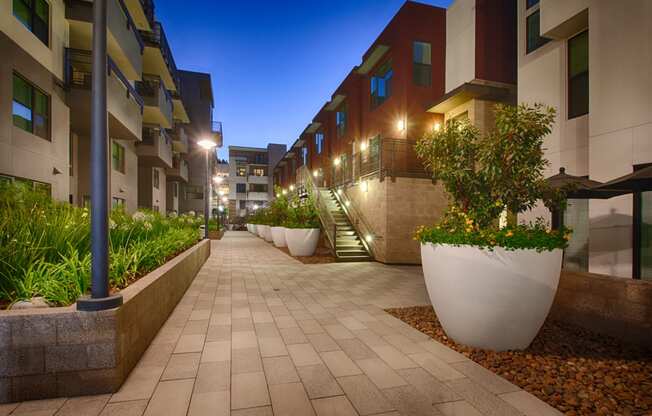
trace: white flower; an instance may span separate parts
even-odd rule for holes
[[[178,215],[176,211],[172,211],[168,213],[168,216],[172,218],[176,218]]]
[[[148,219],[148,217],[145,213],[140,211],[137,211],[132,214],[132,219],[136,221],[144,221]]]
[[[152,228],[152,224],[148,222],[144,222],[144,224],[143,225],[146,230],[151,230]]]
[[[191,210],[187,212],[187,215],[191,216],[195,216],[196,215],[195,211]]]
[[[113,230],[114,229],[118,226],[117,225],[112,219],[109,219],[109,229]]]

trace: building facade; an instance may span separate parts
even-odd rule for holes
[[[412,239],[418,225],[434,223],[444,211],[448,201],[442,187],[434,184],[416,156],[414,145],[425,134],[439,128],[450,117],[467,117],[478,126],[491,122],[493,102],[514,102],[516,75],[515,42],[516,5],[514,1],[457,0],[448,10],[409,1],[404,4],[363,56],[360,64],[354,67],[311,121],[275,169],[275,182],[284,187],[302,181],[301,175],[309,174],[318,186],[337,187],[348,201],[353,222],[367,234],[375,259],[389,263],[420,263],[419,244]]]
[[[233,221],[246,216],[257,209],[266,206],[273,197],[273,178],[271,174],[273,169],[283,157],[286,152],[286,145],[269,143],[266,148],[262,148],[235,146],[229,146],[229,173],[228,178],[229,198],[229,218]]]
[[[577,0],[562,2],[551,0],[518,2],[518,101],[528,103],[540,102],[556,108],[557,116],[552,133],[546,137],[544,145],[545,156],[551,162],[547,174],[551,176],[563,168],[570,174],[605,182],[652,164],[652,80],[649,69],[652,64],[652,40],[649,27],[652,20],[652,3],[644,0],[634,0],[624,3],[595,0]],[[606,199],[571,199],[563,216],[565,224],[574,230],[570,246],[566,252],[564,268],[616,276],[652,279],[652,192],[642,192]],[[550,213],[543,207],[525,217],[542,216],[550,219]]]
[[[83,206],[90,202],[90,131],[92,15],[93,2],[78,0],[34,0],[29,2],[14,0],[2,2],[0,13],[0,49],[6,57],[0,67],[0,176],[4,181],[20,181],[43,190],[55,199]],[[153,0],[128,1],[108,0],[107,5],[107,35],[108,63],[107,91],[109,166],[109,204],[132,212],[139,208],[147,208],[163,213],[179,210],[180,184],[189,180],[188,158],[191,148],[186,128],[193,125],[183,102],[179,73],[161,23],[155,20]],[[209,112],[213,109],[211,97]]]

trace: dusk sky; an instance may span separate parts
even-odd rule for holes
[[[179,68],[211,73],[215,98],[215,119],[223,122],[224,146],[219,153],[221,158],[227,158],[227,145],[264,146],[269,142],[291,144],[299,135],[353,66],[358,65],[363,54],[402,5],[404,0],[250,1],[160,0],[156,2],[156,18],[162,22]],[[447,7],[453,0],[430,0],[423,3]]]

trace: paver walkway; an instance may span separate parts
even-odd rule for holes
[[[185,295],[118,393],[110,395],[36,401],[0,406],[0,415],[81,415],[85,416],[220,415],[247,416],[452,415],[555,415],[560,414],[531,395],[384,312],[381,308],[427,304],[428,300],[420,267],[387,266],[376,263],[356,263],[304,265],[247,232],[228,232],[223,240],[213,243],[212,254]]]

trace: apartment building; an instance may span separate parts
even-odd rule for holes
[[[316,186],[337,188],[348,204],[352,221],[366,237],[376,259],[388,263],[420,263],[419,245],[412,238],[417,225],[435,223],[448,203],[441,186],[434,184],[415,154],[414,145],[426,132],[439,128],[448,117],[467,117],[480,126],[490,122],[493,102],[514,102],[516,87],[515,26],[516,6],[514,1],[457,0],[448,10],[409,1],[404,4],[350,72],[307,126],[274,170],[275,182],[284,187],[306,181],[305,175],[310,175]]]
[[[234,146],[229,146],[229,170],[228,179],[229,219],[234,220],[239,217],[243,217],[260,207],[266,206],[273,197],[273,179],[271,172],[285,154],[287,149],[286,145],[270,143],[265,148]]]
[[[550,177],[564,168],[566,173],[600,182],[607,182],[652,164],[652,80],[649,69],[652,65],[652,37],[649,30],[652,17],[652,3],[646,0],[632,0],[625,3],[594,0],[577,0],[561,2],[552,0],[528,0],[518,2],[518,101],[528,103],[541,102],[558,109],[556,122],[544,145],[545,156],[551,163],[547,173]],[[652,279],[652,192],[637,192],[607,199],[570,199],[562,221],[574,229],[570,246],[565,255],[564,265],[565,269],[626,277]],[[552,219],[546,208],[540,208],[524,219],[537,215]]]
[[[93,3],[82,0],[13,0],[2,2],[0,17],[0,48],[7,57],[0,66],[0,92],[3,99],[0,103],[0,177],[4,180],[26,182],[60,200],[84,206],[90,202],[90,131],[92,15]],[[212,92],[208,83],[209,102],[194,103],[192,93],[189,98],[198,121],[191,120],[182,96],[180,76],[161,23],[155,20],[153,0],[108,0],[107,5],[107,38],[108,60],[107,97],[110,166],[109,175],[110,205],[132,211],[142,207],[163,213],[179,210],[180,184],[189,180],[188,160],[196,136],[189,136],[185,130],[203,123],[196,106],[205,105],[204,112],[212,114]]]
[[[213,120],[214,101],[212,87],[212,82],[210,74],[183,70],[178,72],[183,93],[182,98],[191,122],[184,127],[189,137],[188,146],[188,152],[184,161],[180,161],[185,171],[186,179],[180,186],[179,203],[179,212],[186,212],[191,211],[198,212],[203,212],[207,169],[206,164],[206,151],[196,144],[199,140],[208,139],[216,143],[218,148],[223,145],[222,123]],[[209,165],[208,172],[212,172],[213,167],[218,163],[217,154],[217,149],[209,154],[208,161]],[[212,179],[208,182],[212,184]]]

